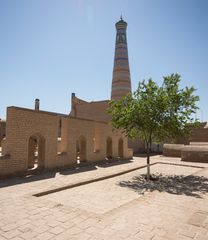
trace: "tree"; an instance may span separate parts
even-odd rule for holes
[[[143,81],[139,83],[136,91],[132,94],[130,94],[120,100],[112,100],[109,105],[108,112],[112,117],[112,124],[114,129],[122,129],[129,138],[139,138],[145,142],[147,153],[147,179],[150,180],[150,156],[151,146],[153,142],[160,142],[166,139],[175,138],[179,136],[185,136],[189,134],[191,130],[190,125],[193,127],[197,126],[197,122],[194,120],[193,115],[198,108],[196,104],[199,99],[199,97],[193,94],[195,90],[193,87],[185,87],[184,89],[180,89],[179,84],[182,78],[177,73],[163,78],[163,83],[161,87],[150,78],[147,82]]]

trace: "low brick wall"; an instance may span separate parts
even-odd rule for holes
[[[184,147],[181,153],[181,160],[184,161],[195,162],[199,162],[208,163],[208,145],[200,146],[193,145],[189,145]]]
[[[164,144],[163,147],[163,155],[166,156],[177,157],[181,157],[181,152],[185,145],[183,144]]]
[[[190,142],[190,145],[205,146],[208,146],[208,142]]]

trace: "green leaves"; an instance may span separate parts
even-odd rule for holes
[[[137,90],[133,93],[118,101],[111,101],[109,105],[108,113],[112,115],[112,124],[115,129],[123,129],[126,134],[131,138],[138,137],[146,142],[147,146],[154,141],[158,142],[168,138],[173,138],[186,135],[191,131],[190,125],[195,126],[196,124],[193,118],[193,115],[198,108],[196,104],[200,97],[193,95],[195,91],[193,87],[182,89],[178,86],[182,78],[177,74],[173,74],[165,77],[161,87],[157,85],[157,83],[150,79],[146,82],[145,81],[139,82]]]

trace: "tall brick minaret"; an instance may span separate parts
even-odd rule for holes
[[[129,65],[128,54],[127,41],[126,32],[127,24],[121,17],[120,21],[119,21],[115,24],[116,28],[116,36],[115,53],[114,62],[113,75],[112,84],[111,95],[111,99],[115,100],[120,99],[126,95],[127,94],[131,92],[131,82]]]

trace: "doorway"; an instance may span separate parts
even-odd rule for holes
[[[106,141],[106,160],[112,159],[112,138],[110,137],[108,137]]]
[[[124,139],[120,138],[118,144],[118,154],[119,158],[123,158],[124,156],[123,144],[123,140]]]
[[[41,136],[38,134],[37,134],[30,137],[28,143],[28,161],[27,168],[28,170],[32,170],[37,169],[44,168],[45,162],[45,139]]]
[[[79,140],[76,141],[76,152],[77,164],[78,164],[82,162],[86,162],[87,160],[87,142],[84,136],[80,136]]]

